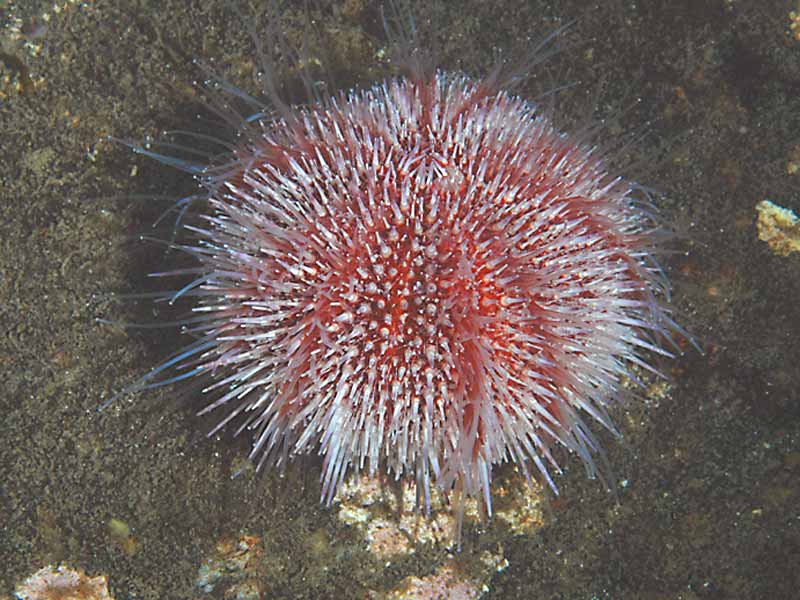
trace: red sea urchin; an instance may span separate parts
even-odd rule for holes
[[[385,467],[399,478],[413,475],[422,506],[429,507],[430,485],[481,498],[490,514],[492,466],[511,459],[529,476],[530,464],[553,486],[547,469],[559,470],[551,449],[556,443],[579,455],[592,476],[598,471],[594,459],[598,447],[582,413],[613,429],[607,410],[634,365],[651,369],[640,354],[645,350],[667,355],[660,343],[674,326],[660,300],[668,286],[652,257],[655,223],[637,186],[608,174],[601,157],[581,141],[560,132],[536,106],[502,91],[493,83],[442,72],[397,79],[282,113],[281,118],[255,117],[246,124],[252,130],[224,169],[201,171],[197,177],[210,194],[200,225],[186,226],[195,240],[178,246],[196,258],[200,266],[167,274],[197,276],[177,294],[196,298],[191,327],[198,339],[145,377],[138,387],[161,385],[152,381],[168,367],[180,370],[169,382],[206,374],[211,380],[202,392],[213,400],[201,411],[228,410],[214,432],[236,418],[255,435],[251,455],[259,467],[281,463],[299,454],[322,454],[323,499],[330,503],[348,471]]]

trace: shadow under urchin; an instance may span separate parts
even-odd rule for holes
[[[672,332],[680,332],[667,307],[669,284],[655,258],[662,229],[646,190],[610,171],[588,128],[572,135],[560,132],[545,109],[505,91],[528,72],[501,64],[483,80],[435,69],[414,42],[413,20],[397,6],[385,25],[407,72],[365,88],[328,94],[310,74],[310,56],[292,50],[281,35],[276,15],[269,16],[269,47],[253,32],[266,100],[257,100],[214,76],[205,81],[209,109],[236,131],[232,143],[203,130],[183,135],[183,142],[126,143],[136,151],[193,175],[201,191],[176,203],[178,236],[167,244],[190,259],[191,265],[165,269],[156,275],[188,282],[161,295],[160,302],[189,302],[192,314],[177,324],[193,340],[122,393],[176,384],[190,386],[200,414],[221,414],[210,436],[227,426],[252,436],[251,458],[258,467],[283,467],[296,456],[321,455],[322,501],[330,505],[348,472],[384,472],[415,484],[420,508],[429,512],[431,487],[455,496],[459,533],[465,497],[477,497],[490,516],[492,470],[501,463],[512,462],[529,478],[540,477],[556,492],[550,472],[560,473],[555,447],[578,455],[591,478],[602,474],[603,455],[588,422],[616,432],[606,409],[623,395],[622,382],[640,368],[660,376],[648,357],[671,356]],[[298,66],[307,102],[290,106],[278,92],[273,61],[275,54]],[[540,44],[523,65],[532,69],[545,55]],[[200,153],[209,157],[201,163],[185,157]]]

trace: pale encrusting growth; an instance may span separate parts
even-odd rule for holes
[[[609,176],[593,151],[561,133],[533,105],[479,82],[441,72],[429,80],[399,79],[298,111],[290,121],[263,119],[259,136],[237,153],[235,167],[216,180],[202,224],[189,227],[198,239],[182,247],[200,260],[200,276],[181,292],[197,298],[192,328],[199,339],[148,377],[176,364],[181,371],[175,380],[206,373],[213,381],[203,390],[210,410],[224,411],[219,428],[235,418],[254,435],[252,457],[260,466],[276,464],[303,453],[323,455],[323,500],[330,502],[348,471],[386,467],[398,477],[412,476],[427,507],[430,484],[482,498],[490,513],[492,466],[513,459],[527,474],[532,465],[552,484],[547,468],[559,470],[551,450],[555,442],[578,454],[593,476],[596,446],[585,416],[612,428],[606,410],[633,364],[643,366],[642,349],[668,355],[657,342],[672,325],[659,301],[667,285],[650,256],[653,224],[631,183]]]

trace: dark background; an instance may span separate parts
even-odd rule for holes
[[[449,560],[446,548],[426,547],[388,567],[368,553],[360,537],[318,504],[318,466],[304,465],[307,477],[229,476],[245,462],[247,439],[205,439],[210,424],[174,402],[175,389],[126,397],[101,414],[96,408],[182,342],[173,331],[143,332],[94,323],[97,317],[148,322],[157,317],[148,303],[112,301],[107,293],[153,289],[145,273],[164,268],[164,251],[135,241],[170,203],[150,196],[180,197],[194,190],[191,178],[103,139],[109,135],[138,141],[166,129],[197,128],[196,114],[205,110],[191,83],[204,75],[191,59],[199,58],[239,88],[257,93],[254,75],[259,63],[241,16],[222,0],[160,1],[101,0],[83,5],[0,2],[0,579],[0,597],[43,565],[60,562],[108,577],[116,599],[206,597],[194,586],[198,569],[220,539],[247,531],[265,540],[265,595],[270,598],[365,598],[369,590],[389,590],[407,575],[426,575]],[[541,36],[572,20],[577,22],[558,38],[559,51],[517,92],[532,98],[563,83],[571,85],[555,97],[556,118],[567,131],[589,118],[606,122],[597,140],[603,148],[636,137],[613,162],[631,165],[621,172],[661,192],[656,202],[677,235],[664,262],[673,282],[675,315],[704,348],[665,365],[672,379],[660,397],[630,401],[615,414],[625,442],[601,435],[617,478],[617,498],[586,477],[574,458],[558,482],[562,494],[536,534],[514,537],[499,524],[467,529],[459,566],[464,571],[482,550],[502,548],[510,566],[492,580],[486,598],[632,598],[641,599],[791,598],[796,594],[800,561],[800,420],[800,253],[779,258],[757,237],[755,204],[767,198],[800,214],[800,173],[789,172],[800,161],[800,45],[789,28],[794,2],[753,0],[561,2],[465,0],[414,4],[422,44],[434,49],[439,65],[480,76],[505,57],[519,57]],[[315,8],[314,21],[325,47],[311,42],[312,57],[323,57],[337,86],[366,85],[390,74],[378,2],[347,0]],[[305,13],[290,6],[278,20],[289,41],[302,41]],[[297,74],[280,63],[275,72],[291,96]],[[108,529],[111,518],[126,522],[133,532],[123,539]],[[326,552],[308,553],[309,546],[322,538]],[[244,15],[259,13],[250,4],[241,4]]]

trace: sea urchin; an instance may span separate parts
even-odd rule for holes
[[[608,173],[602,159],[587,144],[560,132],[537,106],[499,90],[497,85],[439,71],[436,75],[391,79],[374,87],[247,123],[259,133],[240,146],[225,169],[203,171],[197,176],[210,194],[201,223],[187,227],[194,240],[179,246],[198,260],[199,267],[169,273],[197,277],[177,294],[196,298],[191,326],[198,339],[144,378],[150,384],[168,367],[180,371],[170,381],[204,375],[210,378],[203,392],[211,401],[202,411],[227,410],[215,431],[235,419],[254,436],[251,456],[261,468],[312,452],[324,456],[322,498],[330,503],[348,471],[387,469],[397,477],[413,477],[422,506],[429,507],[430,485],[480,498],[491,513],[490,483],[494,464],[512,460],[528,475],[537,471],[553,486],[547,469],[559,470],[551,449],[558,444],[577,454],[594,475],[597,445],[584,416],[613,428],[606,410],[634,365],[650,369],[641,351],[670,354],[660,345],[674,326],[661,302],[668,286],[652,256],[655,222],[637,186]]]

